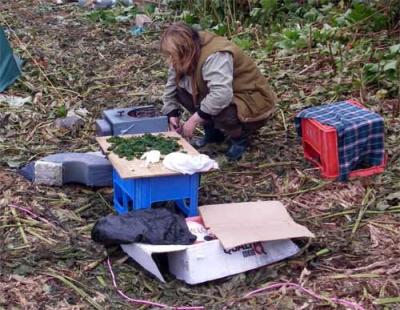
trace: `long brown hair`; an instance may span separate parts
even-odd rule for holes
[[[196,88],[194,81],[194,77],[200,54],[201,46],[199,34],[198,32],[186,24],[181,22],[177,22],[168,27],[161,38],[160,48],[161,52],[171,58],[173,66],[176,72],[176,84],[179,88],[179,82],[184,75],[189,75],[192,79],[192,95],[195,96]]]

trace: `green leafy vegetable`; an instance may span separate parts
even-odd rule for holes
[[[107,150],[113,152],[122,158],[125,157],[129,160],[136,158],[140,158],[145,152],[152,150],[158,150],[162,155],[166,155],[172,152],[178,151],[182,148],[178,143],[179,138],[173,137],[167,137],[160,135],[153,135],[147,133],[142,136],[128,137],[122,137],[116,136],[110,138],[106,140],[112,145]]]

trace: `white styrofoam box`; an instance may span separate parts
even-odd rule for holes
[[[191,233],[196,235],[197,239],[196,243],[189,245],[153,245],[136,243],[121,245],[122,249],[131,257],[143,267],[162,281],[165,282],[162,274],[154,259],[153,254],[162,254],[167,255],[170,272],[178,278],[189,284],[196,284],[220,278],[258,268],[266,265],[271,264],[292,256],[299,252],[298,246],[287,237],[288,234],[281,231],[280,235],[285,237],[280,238],[275,234],[264,236],[266,241],[259,242],[255,242],[258,237],[257,231],[252,233],[252,238],[247,238],[247,240],[253,239],[254,241],[231,248],[224,249],[220,240],[216,238],[211,231],[204,226],[202,218],[198,216],[186,219],[188,227]],[[287,218],[291,219],[289,215],[282,204],[274,203],[268,207],[275,207],[272,212],[276,213],[275,219],[269,221],[274,224],[278,218],[287,222]],[[293,237],[310,236],[311,232],[308,231],[292,225],[287,229],[291,230]],[[268,227],[268,219],[271,217],[267,217],[266,224]]]
[[[226,251],[218,240],[211,241],[195,244],[182,251],[172,252],[168,254],[168,258],[170,271],[173,274],[179,279],[183,280],[189,284],[195,284],[204,282],[247,271],[253,269],[276,262],[291,256],[297,253],[300,249],[290,240],[281,240],[261,242],[244,245]]]
[[[289,257],[297,253],[300,249],[290,240],[280,240],[261,242],[241,246],[228,250],[224,250],[219,240],[214,240],[196,243],[192,245],[154,245],[135,243],[131,244],[121,245],[122,249],[137,262],[143,267],[165,283],[165,281],[152,255],[158,253],[166,253],[168,257],[170,272],[178,278],[189,284],[196,284],[224,277],[257,268]]]

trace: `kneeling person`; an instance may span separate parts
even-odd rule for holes
[[[174,23],[164,33],[161,39],[161,51],[167,58],[170,66],[163,100],[164,104],[162,112],[168,115],[170,130],[180,130],[184,137],[192,138],[194,129],[201,124],[204,126],[205,133],[204,137],[194,143],[196,147],[201,147],[208,143],[222,142],[226,134],[230,139],[230,145],[226,155],[230,160],[239,160],[247,148],[249,136],[263,126],[275,110],[276,96],[266,79],[261,73],[254,62],[238,47],[227,39],[208,32],[198,32],[190,27],[183,23]],[[186,122],[181,125],[180,120],[181,105],[193,115]]]

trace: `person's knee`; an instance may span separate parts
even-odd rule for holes
[[[242,130],[242,126],[240,121],[237,115],[237,110],[235,105],[231,103],[227,108],[223,109],[220,113],[213,118],[213,120],[215,127],[221,130],[226,132],[229,135],[233,134],[236,135],[236,133],[241,131]]]
[[[265,125],[266,125],[267,121],[267,119],[263,120],[257,121],[256,122],[244,123],[243,126],[243,130],[246,134],[251,135],[255,133]]]
[[[217,116],[220,120],[227,122],[233,123],[240,122],[238,116],[237,108],[235,104],[232,103],[221,111]]]

